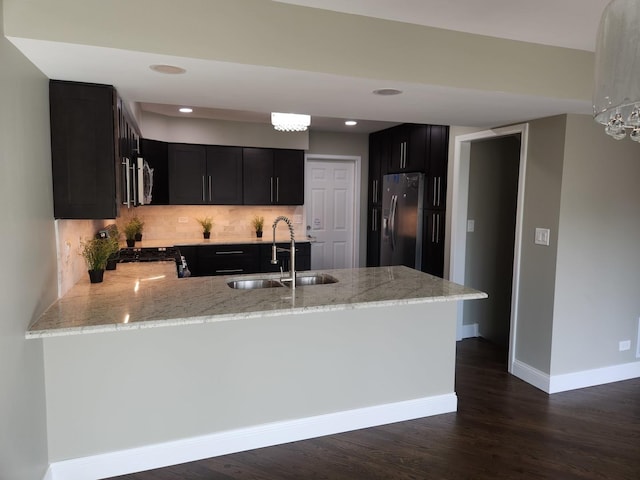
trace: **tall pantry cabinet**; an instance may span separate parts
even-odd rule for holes
[[[380,236],[382,203],[382,180],[384,175],[388,173],[421,172],[425,174],[425,183],[423,205],[423,220],[422,271],[442,277],[444,268],[444,243],[449,127],[438,125],[403,124],[392,128],[372,133],[369,138],[368,224],[367,239],[367,266],[378,266],[380,261]]]

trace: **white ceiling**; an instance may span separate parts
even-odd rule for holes
[[[393,87],[403,90],[404,94],[396,97],[371,96],[371,90],[392,85],[381,85],[377,80],[189,58],[22,38],[10,38],[49,78],[113,84],[127,101],[139,103],[143,109],[170,115],[183,105],[194,107],[193,116],[240,121],[269,122],[269,111],[286,111],[312,114],[312,130],[350,131],[369,132],[384,128],[392,123],[415,122],[488,127],[564,113],[591,113],[591,105],[581,101],[550,99],[509,93],[458,89],[420,84],[394,83]],[[438,27],[453,30],[592,51],[598,22],[607,0],[299,0],[282,2]],[[172,64],[187,68],[188,75],[169,76],[156,74],[147,68],[153,64]],[[358,127],[344,127],[343,119],[360,120]],[[423,105],[429,105],[429,117],[425,117]]]

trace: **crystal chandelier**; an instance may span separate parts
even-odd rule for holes
[[[271,120],[272,124],[276,130],[286,132],[299,132],[306,131],[310,124],[311,120],[310,115],[287,113],[283,113],[271,112]]]
[[[597,39],[595,57],[595,86],[593,100],[594,120],[606,126],[604,131],[618,141],[626,136],[626,130],[630,130],[629,138],[640,143],[640,2],[636,0],[612,0],[605,9],[600,22]]]

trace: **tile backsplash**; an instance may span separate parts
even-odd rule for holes
[[[301,237],[305,234],[302,223],[303,213],[303,206],[248,206],[222,205],[200,206],[144,206],[135,208],[128,212],[124,211],[117,223],[121,232],[125,223],[134,215],[144,222],[143,235],[143,240],[161,240],[166,239],[178,241],[188,240],[202,237],[202,229],[197,219],[209,216],[214,220],[210,239],[220,239],[255,235],[251,222],[255,215],[263,216],[265,220],[264,229],[268,231],[275,218],[281,215],[289,216],[294,223],[296,235]]]

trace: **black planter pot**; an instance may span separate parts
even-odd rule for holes
[[[136,233],[135,236],[135,241],[138,242],[142,241],[142,233]]]
[[[263,234],[263,231],[256,231],[256,237],[258,238],[262,238]]]
[[[127,248],[128,247],[130,248],[135,246],[135,239],[126,239]]]
[[[117,265],[118,261],[118,258],[114,257],[115,258],[110,258],[107,260],[106,269],[107,270],[116,270]]]
[[[104,270],[88,270],[89,277],[90,279],[90,283],[99,283],[103,282],[103,280]]]
[[[203,235],[204,239],[209,239],[210,237],[210,232],[203,232]]]

